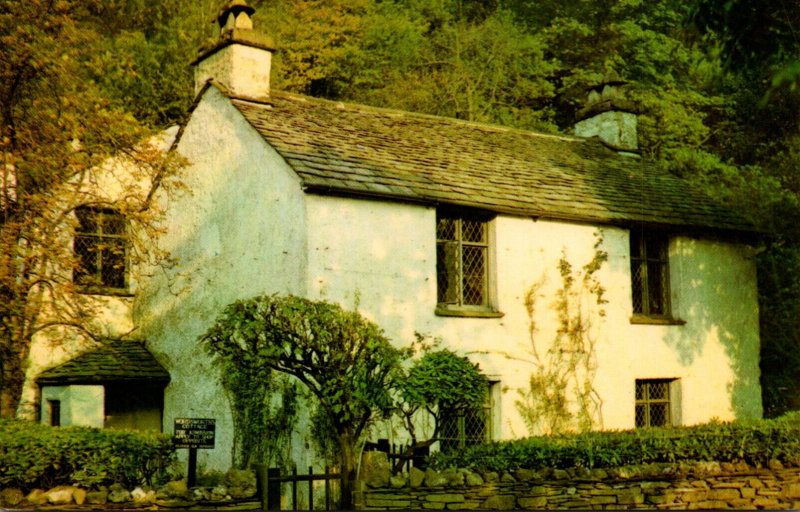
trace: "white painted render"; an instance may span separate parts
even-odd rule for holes
[[[576,272],[593,258],[598,235],[609,258],[597,275],[606,292],[605,316],[590,315],[593,327],[590,332],[596,346],[597,368],[594,386],[602,402],[602,428],[625,429],[634,427],[634,380],[650,378],[677,378],[681,387],[681,415],[683,424],[761,416],[758,359],[759,343],[755,265],[752,252],[744,245],[682,237],[674,238],[670,246],[670,268],[674,313],[685,325],[632,325],[631,287],[628,231],[620,228],[606,228],[500,215],[494,221],[496,294],[501,318],[469,318],[436,316],[435,209],[387,202],[307,195],[309,245],[308,284],[309,297],[338,301],[350,309],[357,304],[363,314],[383,327],[397,345],[411,344],[415,332],[441,338],[446,346],[475,360],[492,380],[500,380],[503,391],[500,402],[501,438],[521,437],[529,433],[517,410],[518,390],[527,388],[534,360],[525,295],[538,282],[534,339],[541,354],[556,334],[557,322],[552,305],[560,284],[558,264],[563,253]]]
[[[61,409],[61,426],[86,426],[100,428],[104,427],[104,405],[105,397],[103,385],[70,385],[66,386],[42,386],[41,423],[50,424],[50,400],[60,401]]]
[[[592,137],[597,136],[604,141],[621,149],[636,150],[638,146],[637,123],[637,116],[633,113],[621,111],[608,111],[596,115],[576,123],[574,127],[574,135],[581,137]]]
[[[194,76],[195,82],[195,94],[198,94],[208,80],[212,78],[236,96],[260,99],[266,99],[269,95],[271,60],[271,52],[250,46],[235,43],[224,47],[200,61],[195,68]]]
[[[168,233],[160,241],[176,260],[175,268],[167,272],[156,272],[146,286],[142,286],[135,305],[135,318],[148,348],[171,374],[171,381],[165,391],[164,432],[172,433],[175,417],[216,418],[216,450],[200,450],[198,463],[207,467],[230,468],[233,427],[228,400],[219,383],[219,371],[198,343],[198,339],[212,324],[227,304],[261,294],[277,293],[303,295],[305,291],[306,258],[305,239],[305,211],[298,178],[288,166],[215,88],[209,88],[194,112],[184,131],[178,150],[191,163],[183,174],[188,192],[162,198],[167,215],[164,221]]]

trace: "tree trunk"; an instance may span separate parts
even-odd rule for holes
[[[24,371],[20,361],[16,354],[12,351],[2,351],[4,352],[0,365],[0,418],[7,419],[14,418],[20,401],[24,382]]]
[[[354,510],[355,506],[354,500],[355,474],[356,463],[355,458],[355,441],[352,436],[345,434],[339,434],[339,445],[341,457],[341,502],[340,507],[344,510]]]

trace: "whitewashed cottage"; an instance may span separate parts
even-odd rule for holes
[[[493,383],[487,402],[488,415],[467,428],[451,428],[452,435],[504,440],[530,434],[522,410],[532,377],[548,360],[547,349],[559,336],[558,296],[565,261],[578,280],[570,316],[581,315],[588,357],[577,372],[591,381],[592,418],[595,428],[628,429],[646,425],[687,424],[761,416],[758,311],[752,227],[728,206],[719,204],[636,154],[635,116],[613,95],[615,83],[596,91],[575,136],[552,136],[504,127],[318,99],[269,89],[272,42],[252,30],[250,6],[234,0],[220,13],[220,40],[196,60],[196,102],[173,147],[190,162],[184,174],[190,193],[163,199],[167,212],[164,245],[180,263],[174,271],[138,283],[108,282],[130,292],[124,303],[139,339],[128,366],[146,368],[147,372],[108,370],[103,382],[75,377],[89,366],[101,367],[106,350],[127,350],[118,344],[29,377],[41,387],[42,421],[53,421],[56,401],[61,412],[80,406],[100,426],[116,402],[107,396],[126,382],[147,383],[148,395],[127,408],[128,426],[157,426],[170,433],[175,417],[217,418],[216,449],[200,451],[200,465],[224,468],[230,464],[232,436],[231,409],[219,383],[219,373],[197,342],[226,304],[260,294],[282,293],[333,301],[358,310],[384,328],[395,344],[408,345],[418,332],[475,361]],[[603,291],[603,304],[581,279],[588,274]],[[595,272],[582,268],[602,254],[608,257]]]

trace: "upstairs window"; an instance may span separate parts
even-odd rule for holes
[[[637,230],[631,230],[630,243],[633,314],[651,317],[669,318],[671,313],[669,300],[670,296],[668,262],[668,239],[664,234]]]
[[[490,309],[489,265],[489,221],[485,218],[437,212],[437,270],[438,304],[440,309]]]
[[[74,283],[88,289],[95,288],[122,290],[126,289],[127,231],[127,223],[125,217],[115,210],[89,207],[81,207],[75,210],[78,222],[74,238],[74,253],[78,264],[73,274]]]

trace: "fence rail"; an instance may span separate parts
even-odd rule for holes
[[[323,473],[314,474],[313,467],[308,467],[308,474],[298,474],[297,469],[293,469],[291,474],[282,474],[280,468],[267,468],[263,465],[256,468],[258,479],[259,494],[262,504],[262,509],[272,511],[281,510],[282,484],[291,484],[291,510],[301,510],[298,505],[298,483],[307,481],[308,495],[308,511],[314,510],[314,481],[324,481],[325,510],[331,510],[340,508],[339,499],[333,505],[331,481],[338,481],[340,490],[341,486],[341,473],[331,472],[329,467],[325,467]]]
[[[410,470],[411,466],[420,469],[426,469],[426,459],[429,454],[429,447],[419,447],[409,450],[409,445],[401,445],[393,443],[389,443],[388,439],[380,439],[376,442],[367,442],[364,448],[365,451],[378,451],[386,453],[388,459],[394,473]]]

